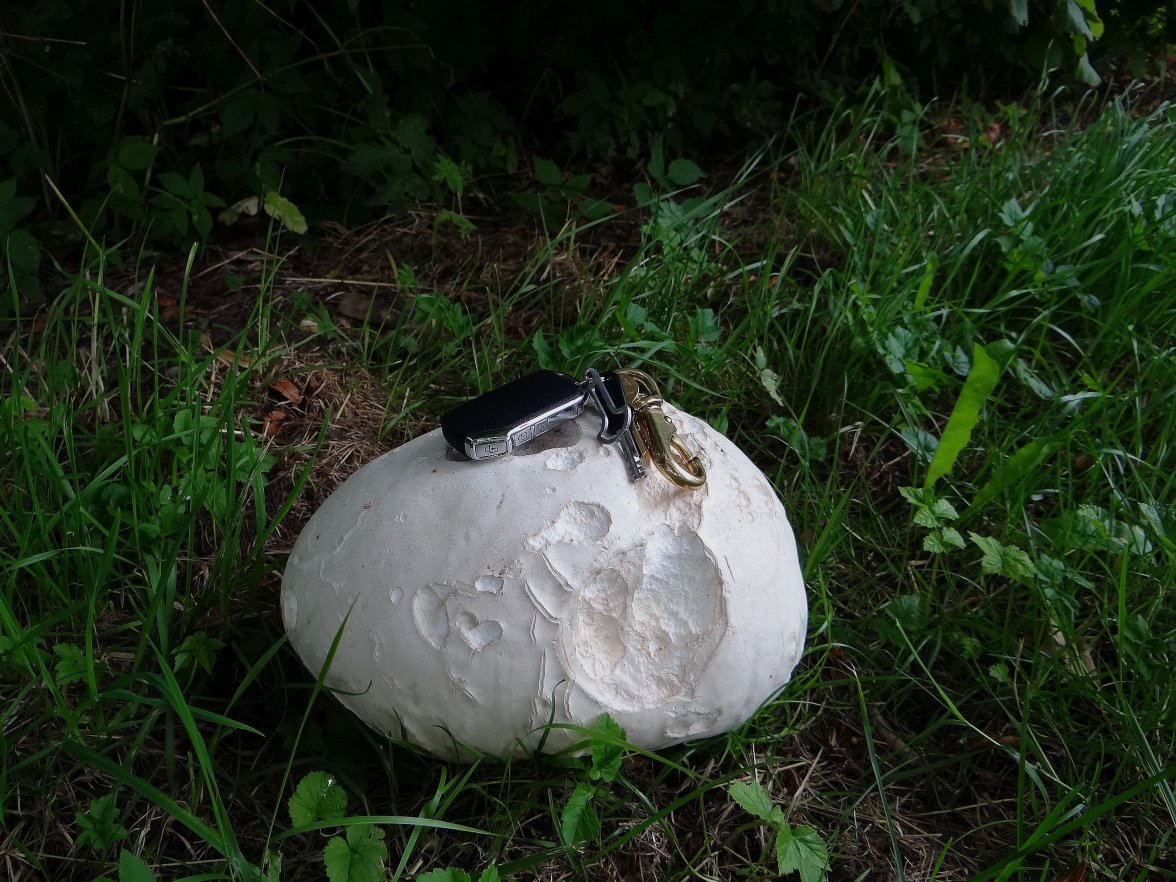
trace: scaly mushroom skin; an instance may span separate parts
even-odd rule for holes
[[[347,623],[325,684],[370,727],[450,759],[520,756],[536,748],[549,721],[589,726],[604,712],[611,714],[635,745],[656,748],[737,728],[787,682],[802,652],[808,610],[793,533],[770,483],[733,443],[701,421],[666,406],[686,443],[704,462],[708,482],[698,490],[678,488],[653,468],[641,482],[631,482],[617,451],[596,441],[597,419],[587,413],[513,456],[482,462],[455,461],[438,429],[373,460],[346,481],[309,520],[288,561],[282,587],[282,615],[293,646],[310,671],[318,674],[339,628]],[[583,736],[553,727],[542,745],[555,752]]]

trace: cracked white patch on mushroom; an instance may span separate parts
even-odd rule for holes
[[[345,628],[327,681],[343,703],[381,733],[411,740],[442,756],[467,759],[481,752],[505,758],[535,748],[558,751],[576,739],[565,729],[543,730],[549,721],[589,726],[605,711],[614,717],[635,744],[653,748],[737,727],[786,683],[802,651],[807,609],[792,530],[771,485],[733,444],[704,423],[667,407],[683,438],[707,465],[708,483],[698,491],[678,488],[651,467],[646,479],[633,483],[621,462],[596,440],[593,416],[585,415],[520,451],[526,454],[477,464],[450,459],[440,432],[431,432],[370,463],[340,487],[307,524],[287,563],[280,608],[292,644],[313,675],[319,674],[339,627]]]

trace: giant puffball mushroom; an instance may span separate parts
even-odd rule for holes
[[[631,481],[617,451],[597,441],[598,421],[591,410],[509,457],[483,462],[458,461],[437,429],[385,454],[351,476],[310,519],[288,560],[282,587],[282,616],[293,647],[311,672],[320,673],[338,632],[343,629],[324,684],[373,729],[451,759],[558,751],[583,736],[550,723],[590,726],[608,712],[636,746],[656,748],[737,728],[787,682],[802,652],[808,610],[793,532],[769,481],[731,441],[704,423],[666,405],[680,435],[706,466],[707,482],[701,489],[679,488],[653,467],[642,481]]]

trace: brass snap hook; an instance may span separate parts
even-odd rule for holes
[[[675,427],[662,407],[664,403],[656,382],[645,372],[634,369],[623,369],[616,372],[623,384],[626,396],[633,410],[635,418],[633,424],[639,444],[663,474],[678,486],[695,489],[704,485],[706,481],[705,467],[699,457],[691,452],[681,439],[677,437]]]

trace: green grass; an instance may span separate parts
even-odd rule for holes
[[[1039,108],[1007,119],[1004,144],[903,156],[867,110],[796,120],[787,151],[748,168],[749,180],[706,200],[671,194],[644,214],[641,248],[608,272],[569,286],[551,268],[587,252],[597,229],[564,230],[486,305],[470,310],[422,286],[393,318],[346,330],[308,294],[283,288],[276,260],[256,269],[256,306],[234,329],[213,328],[213,346],[159,318],[152,274],[138,294],[106,283],[107,264],[93,256],[38,316],[14,294],[0,348],[0,493],[0,874],[13,880],[118,878],[121,851],[138,853],[161,879],[279,878],[324,879],[323,854],[362,849],[397,879],[447,865],[523,878],[775,878],[774,829],[811,827],[827,841],[835,879],[1055,879],[1081,861],[1094,879],[1176,879],[1176,715],[1170,672],[1176,657],[1176,113],[1166,106],[1143,118],[1112,105],[1083,130],[1066,130]],[[615,735],[586,732],[593,756],[452,767],[383,741],[338,707],[284,645],[275,604],[283,553],[317,493],[346,438],[322,415],[349,396],[386,411],[360,419],[369,446],[395,444],[430,426],[451,402],[524,371],[537,361],[575,372],[590,364],[642,364],[661,379],[668,398],[729,433],[779,487],[803,548],[812,619],[805,659],[785,693],[731,735],[612,764]],[[313,368],[341,378],[312,413],[298,444],[268,445],[259,430],[270,380]],[[326,769],[348,808],[292,819],[286,806],[299,780]],[[772,168],[771,206],[745,231],[722,218]],[[781,813],[748,814],[727,788],[754,778]],[[539,316],[539,336],[511,331],[518,315]],[[296,328],[310,312],[318,331]]]

